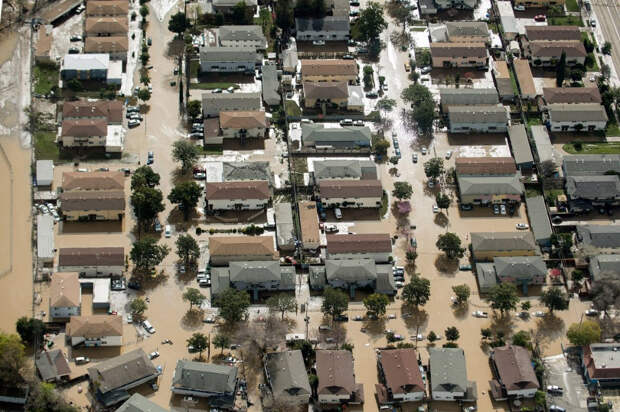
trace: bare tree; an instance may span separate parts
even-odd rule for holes
[[[556,170],[557,169],[557,165],[552,161],[554,160],[548,160],[541,162],[539,166],[539,172],[542,176],[547,177],[551,176]]]
[[[607,310],[611,307],[620,305],[620,280],[616,278],[614,274],[602,272],[599,276],[601,278],[595,281],[592,288],[593,304],[596,309],[603,312],[607,316]]]

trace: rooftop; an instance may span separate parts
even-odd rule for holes
[[[35,364],[43,381],[47,381],[54,380],[69,376],[71,373],[70,367],[61,349],[56,349],[49,351],[44,351],[37,354],[35,358]]]
[[[308,99],[348,99],[348,91],[347,82],[342,81],[332,82],[321,82],[303,81],[303,89],[304,97]]]
[[[601,103],[601,96],[597,87],[570,87],[562,88],[555,87],[551,88],[543,88],[543,95],[547,104],[562,103]]]
[[[220,365],[184,360],[178,360],[174,374],[172,385],[172,390],[177,389],[185,389],[190,390],[203,391],[216,394],[233,393],[236,389],[238,368],[225,365]]]
[[[334,59],[302,59],[301,62],[302,66],[301,67],[302,76],[356,76],[358,71],[356,60]]]
[[[68,101],[63,103],[62,112],[63,119],[72,118],[81,118],[104,117],[111,123],[118,123],[122,122],[123,107],[123,103],[118,100],[109,101],[105,100],[90,101],[84,100],[79,100],[75,101]],[[108,37],[109,38],[93,38],[96,39],[113,39]],[[90,38],[86,38],[88,43]]]
[[[508,115],[504,106],[497,104],[499,105],[452,105],[448,107],[448,118],[451,123],[508,123]]]
[[[125,263],[124,247],[94,247],[92,248],[63,248],[59,249],[59,267],[68,266],[120,266],[124,267]]]
[[[472,248],[474,252],[491,251],[502,251],[529,250],[533,251],[537,250],[534,238],[531,232],[472,232],[470,237],[471,239]]]
[[[449,37],[456,36],[489,36],[487,23],[483,22],[473,21],[456,21],[452,22],[446,22],[446,26],[448,33]]]
[[[128,50],[128,38],[125,36],[112,36],[108,37],[87,37],[85,40],[84,53],[108,53],[112,54],[119,53],[126,53]],[[106,3],[109,1],[101,1],[101,3]]]
[[[543,196],[537,196],[533,197],[526,197],[527,212],[532,231],[536,240],[537,241],[547,243],[553,233],[548,213]]]
[[[310,397],[312,393],[302,355],[301,350],[292,350],[288,351],[266,353],[264,363],[267,376],[267,381],[271,387],[275,399],[278,399],[288,396],[302,396],[306,395]]]
[[[486,195],[490,196],[495,195],[505,195],[520,196],[524,190],[523,185],[520,181],[518,175],[514,174],[507,176],[467,176],[457,175],[457,180],[461,196],[462,195]]]
[[[449,392],[466,392],[468,384],[464,352],[462,348],[429,348],[429,357],[430,373],[432,377],[432,391]]]
[[[302,242],[306,248],[310,244],[314,244],[318,245],[320,241],[320,233],[318,211],[317,213],[316,203],[312,201],[300,201],[298,204]]]
[[[212,256],[227,256],[236,255],[240,256],[251,255],[258,256],[271,255],[275,256],[274,242],[272,236],[214,236],[209,238],[209,254]]]
[[[537,95],[537,94],[530,66],[529,61],[524,59],[514,59],[513,64],[518,83],[519,88],[522,94],[527,97],[533,97]]]
[[[109,54],[94,54],[66,54],[63,59],[62,70],[107,70],[109,66]]]
[[[52,275],[50,287],[50,307],[79,307],[81,303],[81,288],[79,280],[79,276],[77,272],[70,272],[66,273],[62,272],[57,272]]]
[[[219,27],[219,32],[218,32],[220,40],[229,41],[251,41],[266,42],[266,39],[263,33],[261,26],[257,25],[224,25]]]
[[[523,124],[510,125],[508,129],[509,138],[512,149],[513,155],[517,164],[532,163],[534,161],[531,149],[525,127]]]
[[[257,57],[256,50],[254,47],[211,47],[207,46],[200,49],[200,61],[215,62],[250,62],[255,61]]]
[[[254,199],[265,200],[270,198],[271,194],[268,182],[256,180],[258,181],[244,181],[210,182],[206,182],[205,189],[207,200],[223,200]]]
[[[560,122],[567,121],[569,122],[588,121],[607,122],[608,118],[603,106],[597,103],[579,103],[577,104],[550,104],[547,106],[549,111],[550,120]]]
[[[381,181],[377,180],[359,180],[343,179],[341,180],[322,180],[319,184],[319,192],[321,197],[329,199],[330,198],[363,198],[376,197],[381,198],[383,190],[382,189]]]
[[[552,41],[550,40],[561,41],[581,41],[581,34],[578,26],[525,26],[526,35],[529,41],[545,40]]]
[[[109,172],[64,172],[63,175],[62,187],[64,192],[75,190],[124,190],[124,180],[125,178],[123,172],[107,171]]]
[[[458,43],[454,42],[442,42],[438,43],[432,43],[430,46],[431,53],[433,57],[468,57],[487,58],[487,50],[485,44],[481,42],[473,42],[469,43],[461,42]]]
[[[499,103],[499,99],[497,91],[494,87],[492,88],[449,88],[445,87],[439,89],[442,105],[477,105],[479,104],[494,105]]]
[[[457,175],[514,175],[516,172],[516,167],[514,159],[511,157],[459,157],[455,159],[455,167]]]
[[[116,412],[168,412],[170,411],[161,407],[138,393],[134,393],[131,397],[116,410]]]
[[[510,345],[494,348],[492,357],[498,372],[501,382],[509,392],[510,391],[539,388],[538,380],[532,366],[532,361],[528,350],[520,346]]]
[[[226,128],[241,129],[266,128],[267,124],[265,114],[263,111],[224,111],[220,113],[220,127],[224,129]]]
[[[601,225],[588,224],[584,225],[579,225],[576,227],[578,239],[584,244],[598,248],[620,248],[620,226],[614,225]]]
[[[327,235],[327,250],[328,254],[357,253],[392,253],[392,245],[390,235],[389,233],[378,233],[376,234],[358,234],[336,235]]]
[[[331,395],[335,394],[342,395],[350,395],[354,392],[356,387],[355,383],[354,366],[352,352],[345,350],[316,350],[316,367],[318,379],[318,385],[317,392],[319,395],[324,394]]]
[[[349,20],[349,16],[327,16],[323,18],[296,18],[295,21],[297,32],[313,31],[317,32],[322,31],[349,31],[350,25]]]
[[[72,316],[66,326],[66,332],[67,336],[75,337],[94,338],[98,338],[110,336],[123,336],[123,320],[121,316],[117,315],[93,315],[91,316]]]
[[[128,30],[128,20],[126,16],[122,17],[118,16],[116,17],[87,17],[84,26],[86,35],[99,35],[103,33],[126,33]]]
[[[548,41],[541,40],[537,41],[529,41],[529,47],[533,58],[540,57],[553,57],[560,56],[564,51],[566,54],[567,59],[573,58],[586,57],[587,53],[581,41]]]
[[[76,119],[63,120],[61,136],[87,137],[96,136],[107,136],[108,132],[106,119],[90,118],[82,118]]]
[[[84,190],[80,191],[76,190],[67,192],[61,193],[59,197],[61,204],[61,209],[66,212],[71,211],[101,211],[114,210],[125,211],[125,196],[124,191],[104,191]]]
[[[416,392],[425,392],[425,384],[422,378],[420,370],[418,366],[418,360],[416,351],[410,347],[405,349],[399,349],[381,350],[378,355],[380,364],[385,378],[387,388],[394,394],[402,394]]]
[[[575,199],[579,198],[592,200],[613,198],[620,196],[620,177],[616,175],[607,175],[603,176],[568,176],[566,179],[566,192],[571,198]]]
[[[563,157],[563,168],[566,176],[575,175],[602,175],[610,171],[620,171],[620,155],[580,155],[572,156],[568,155]]]
[[[155,377],[160,374],[157,370],[152,362],[147,356],[143,349],[136,349],[121,355],[95,364],[88,369],[89,378],[92,383],[96,385],[99,391],[104,394],[119,388],[150,377]]]

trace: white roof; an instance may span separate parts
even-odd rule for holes
[[[507,1],[497,1],[497,8],[500,15],[500,19],[505,33],[518,33],[517,21],[515,17],[511,2]]]
[[[52,160],[36,160],[36,170],[37,186],[48,186],[52,184],[53,178],[53,169],[54,165]]]
[[[122,149],[124,142],[125,133],[123,127],[120,125],[108,125],[107,127],[106,148],[110,149],[113,148],[118,148]]]
[[[54,218],[50,215],[37,215],[37,256],[41,259],[54,259]]]
[[[116,61],[111,61],[109,64],[107,76],[107,80],[116,79],[120,80],[122,76],[122,63],[121,59]]]
[[[66,54],[63,60],[63,70],[107,70],[109,66],[109,54]]]
[[[84,279],[80,279],[80,284],[92,284],[93,292],[93,305],[100,304],[105,304],[110,302],[111,278],[86,278]]]

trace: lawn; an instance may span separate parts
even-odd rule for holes
[[[260,11],[259,17],[254,19],[254,24],[261,26],[263,31],[264,35],[268,41],[268,47],[267,52],[274,52],[274,40],[271,36],[273,25],[273,21],[271,12],[267,8],[262,8]]]
[[[200,62],[196,60],[192,60],[194,61],[190,61],[190,78],[197,78],[198,76],[200,66]]]
[[[190,83],[190,89],[212,90],[213,89],[220,89],[224,90],[230,87],[240,88],[239,87],[236,83],[228,82],[209,82],[207,83]]]
[[[53,87],[58,85],[59,75],[58,67],[53,64],[44,64],[40,63],[36,65],[35,64],[33,73],[34,79],[34,92],[42,95],[46,95],[50,92]]]
[[[285,100],[285,109],[287,117],[300,117],[302,113],[300,108],[295,101],[291,100]]]
[[[540,189],[533,187],[530,187],[526,188],[526,198],[529,198],[538,196],[542,195],[542,192],[540,190]]]
[[[620,128],[617,122],[608,122],[607,127],[605,133],[606,136],[612,136],[617,137],[615,136],[620,136]]]
[[[304,173],[307,173],[308,171],[307,159],[303,157],[291,157],[290,159],[291,163],[291,167],[294,181],[295,181],[296,185],[303,186],[304,184]]]
[[[560,17],[549,17],[548,20],[548,24],[551,25],[572,25],[576,26],[583,27],[583,22],[579,17],[575,16],[562,16]]]
[[[528,117],[527,120],[528,125],[531,126],[538,125],[542,125],[542,119],[539,117]]]
[[[509,68],[509,72],[512,86],[515,96],[519,96],[520,94],[516,80],[516,78],[512,68]]]
[[[588,53],[588,56],[591,57],[592,64],[591,65],[587,65],[586,68],[587,71],[592,71],[597,72],[599,71],[598,60],[598,59],[594,53]]]
[[[569,12],[579,12],[580,9],[578,4],[577,1],[578,0],[566,0],[565,4],[568,11]]]
[[[35,142],[35,158],[38,160],[52,160],[56,162],[59,160],[59,150],[57,144],[55,143],[56,133],[48,131],[39,131],[34,134]]]
[[[582,143],[582,149],[577,151],[573,143],[563,144],[563,150],[568,153],[573,154],[620,154],[620,142],[605,142],[601,143]]]

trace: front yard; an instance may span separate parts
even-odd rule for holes
[[[581,150],[577,150],[574,143],[564,144],[562,148],[566,152],[572,154],[620,154],[620,142],[603,142],[601,143],[581,143]]]
[[[583,27],[583,22],[580,17],[574,16],[570,16],[549,17],[548,20],[548,24],[551,25],[572,25],[580,27]]]
[[[578,0],[566,0],[566,3],[565,3],[567,11],[570,12],[579,12],[580,9],[578,4],[577,1]]]

